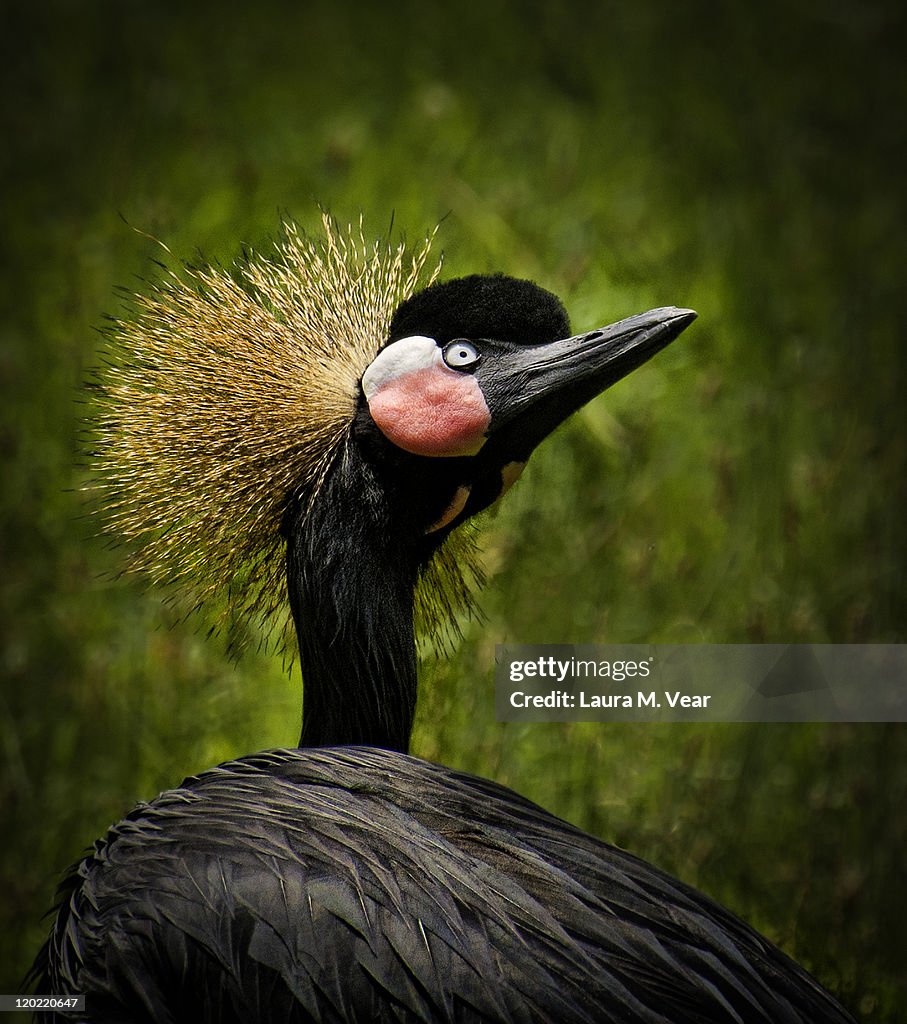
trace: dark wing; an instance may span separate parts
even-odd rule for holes
[[[686,1022],[842,1022],[851,1020],[805,973],[728,912],[647,865],[574,829],[501,786],[399,754],[365,748],[268,752],[223,765],[138,808],[107,835],[69,881],[46,955],[41,991],[86,993],[92,1021],[214,1024],[317,1021]]]

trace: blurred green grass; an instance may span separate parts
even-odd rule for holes
[[[493,644],[508,641],[905,641],[904,508],[903,189],[905,80],[895,42],[904,14],[891,2],[716,7],[712,5],[488,3],[435,9],[407,0],[392,18],[382,7],[320,2],[232,11],[223,7],[56,3],[10,5],[5,33],[2,176],[3,239],[0,442],[3,459],[0,624],[3,848],[0,990],[15,991],[47,925],[40,921],[62,868],[132,804],[219,760],[297,738],[300,680],[254,650],[233,665],[205,628],[134,581],[115,580],[119,555],[95,537],[77,490],[85,475],[79,440],[88,368],[98,359],[94,328],[116,307],[115,286],[140,287],[158,247],[122,222],[164,240],[178,256],[233,260],[241,243],[266,244],[284,210],[315,229],[318,202],[380,234],[391,219],[414,238],[441,219],[446,275],[496,268],[534,278],[563,296],[578,330],[664,303],[694,306],[701,318],[683,339],[564,427],[540,452],[507,503],[487,517],[484,551],[493,582],[481,600],[487,621],[471,625],[453,660],[426,663],[413,752],[495,777],[714,895],[782,944],[869,1022],[903,1020],[907,903],[902,851],[907,840],[907,733],[901,726],[503,726],[493,722]]]

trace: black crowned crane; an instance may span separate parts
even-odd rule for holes
[[[107,833],[64,883],[52,933],[36,964],[36,991],[87,995],[87,1020],[124,1024],[390,1021],[782,1023],[852,1020],[812,978],[734,915],[651,866],[566,824],[500,785],[407,755],[416,697],[415,615],[436,631],[461,605],[470,573],[469,545],[452,532],[503,494],[537,445],[572,412],[665,346],[694,320],[692,311],[665,307],[574,337],[560,301],[533,284],[501,276],[472,276],[424,288],[426,249],[408,261],[402,249],[369,248],[328,225],[327,241],[317,245],[289,229],[274,258],[253,257],[233,276],[212,270],[189,271],[162,284],[114,332],[121,355],[107,378],[99,460],[113,526],[135,542],[133,566],[176,581],[203,578],[209,590],[227,587],[233,611],[280,614],[278,587],[285,570],[305,689],[300,748],[268,751],[220,765],[137,807]]]

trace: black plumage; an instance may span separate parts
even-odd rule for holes
[[[87,1020],[102,1022],[209,1022],[213,1024],[313,1021],[671,1022],[675,1024],[844,1022],[852,1019],[801,969],[728,911],[643,862],[569,826],[506,788],[407,755],[417,690],[413,612],[418,587],[457,526],[502,494],[510,466],[522,464],[539,441],[582,403],[674,338],[693,318],[689,311],[664,309],[565,341],[567,319],[557,299],[525,281],[475,277],[430,288],[401,305],[384,338],[403,346],[369,364],[344,433],[326,449],[320,470],[297,482],[280,508],[290,603],[297,630],[305,693],[301,749],[264,752],[219,766],[138,807],[102,839],[65,881],[52,933],[35,966],[38,991],[88,995]],[[412,373],[454,385],[488,407],[478,451],[436,458],[400,449],[386,437],[372,394],[413,381]],[[451,339],[464,339],[462,372],[442,367],[440,352]]]
[[[806,973],[732,914],[644,862],[577,830],[500,785],[389,750],[336,748],[271,751],[220,766],[139,807],[113,829],[69,883],[80,920],[58,917],[56,942],[65,950],[68,930],[78,929],[85,964],[78,983],[89,995],[93,1021],[259,1023],[275,1021],[619,1021],[675,1024],[833,1022],[851,1020]]]

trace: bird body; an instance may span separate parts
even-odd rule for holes
[[[267,751],[220,766],[137,808],[111,831],[70,882],[80,951],[71,946],[73,926],[59,917],[53,956],[75,965],[65,987],[89,992],[90,1020],[216,1024],[315,1021],[638,1022],[779,1024],[851,1020],[804,972],[730,912],[635,857],[589,836],[493,782],[395,752],[365,746]]]
[[[503,495],[536,446],[571,413],[674,339],[696,314],[669,306],[573,337],[560,301],[530,282],[478,274],[413,291],[424,256],[405,275],[400,250],[383,260],[340,245],[330,232],[323,251],[289,246],[282,264],[260,263],[247,272],[247,291],[210,275],[203,291],[166,289],[121,336],[133,354],[114,375],[101,449],[114,526],[141,543],[136,566],[179,581],[200,568],[215,589],[252,581],[239,606],[274,614],[275,551],[281,553],[305,685],[300,749],[268,751],[219,766],[138,807],[101,839],[64,882],[52,933],[35,966],[38,991],[87,995],[87,1020],[99,1023],[433,1021],[797,1024],[851,1020],[808,975],[729,912],[635,857],[582,833],[495,783],[409,756],[416,696],[415,620],[441,632],[464,602],[472,566],[461,526]],[[263,464],[252,442],[269,425]],[[210,558],[186,551],[195,539]],[[309,397],[308,419],[296,403]]]

